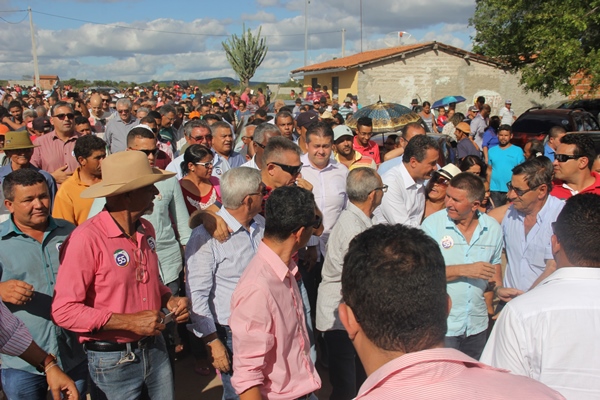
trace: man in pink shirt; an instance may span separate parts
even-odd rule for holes
[[[351,241],[345,260],[342,275],[342,291],[344,303],[339,306],[339,316],[362,362],[368,377],[360,389],[356,400],[403,399],[411,400],[450,399],[472,400],[519,399],[564,399],[561,395],[541,383],[525,377],[512,375],[507,370],[497,369],[479,362],[454,349],[443,348],[447,325],[447,316],[451,305],[446,289],[445,263],[438,244],[421,230],[403,225],[385,225],[379,224],[358,235]]]
[[[173,376],[164,340],[161,334],[170,319],[180,323],[188,319],[188,298],[172,296],[170,289],[160,281],[154,227],[141,216],[152,212],[154,196],[160,194],[154,184],[175,175],[151,167],[145,154],[139,150],[115,153],[103,161],[104,179],[80,193],[83,198],[107,197],[105,209],[79,226],[62,245],[59,268],[52,307],[52,318],[57,325],[77,333],[87,352],[90,375],[96,386],[109,399],[128,399],[139,398],[144,387],[151,399],[174,399]],[[165,307],[171,312],[166,316],[160,311]]]
[[[315,228],[321,225],[321,218],[315,214],[316,207],[312,193],[297,186],[285,186],[272,191],[265,205],[266,224],[263,241],[259,246],[256,254],[242,275],[232,296],[229,322],[233,337],[233,365],[234,373],[231,382],[241,400],[266,399],[317,399],[313,392],[321,388],[321,381],[310,358],[310,344],[306,328],[302,300],[297,282],[298,269],[291,256],[306,245]]]
[[[360,117],[357,122],[356,133],[353,144],[354,149],[364,156],[372,158],[378,166],[381,162],[380,152],[378,145],[375,141],[370,140],[373,134],[373,126],[372,119],[368,117]]]

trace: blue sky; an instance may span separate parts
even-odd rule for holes
[[[271,82],[287,81],[290,71],[304,65],[304,20],[306,1],[309,32],[308,65],[341,56],[342,29],[346,30],[346,56],[360,51],[360,0],[241,0],[219,1],[96,0],[70,0],[34,1],[0,0],[0,79],[14,79],[33,74],[29,23],[26,12],[5,12],[32,8],[41,74],[55,74],[63,78],[122,80],[140,82],[151,80],[198,79],[234,75],[226,60],[220,43],[233,33],[241,33],[243,24],[254,31],[262,26],[262,35],[266,37],[269,53],[254,79]],[[394,32],[403,31],[410,33],[403,40],[404,44],[434,40],[470,50],[472,30],[467,24],[475,8],[475,0],[421,0],[412,2],[393,0],[362,0],[362,50],[368,50],[387,47],[393,44]]]

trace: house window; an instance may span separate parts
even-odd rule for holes
[[[332,94],[335,95],[339,95],[339,77],[332,77],[332,88],[331,86]]]
[[[311,82],[311,86],[314,88],[318,83],[318,78],[312,78]]]

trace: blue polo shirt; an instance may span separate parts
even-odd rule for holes
[[[55,219],[50,216],[48,225],[41,243],[20,231],[11,218],[0,225],[0,281],[4,282],[12,279],[24,281],[34,287],[34,296],[30,302],[21,306],[5,303],[9,310],[23,321],[31,333],[34,340],[45,351],[56,354],[63,370],[68,371],[86,360],[86,355],[74,334],[54,325],[51,319],[51,306],[56,278],[59,266],[59,253],[60,247],[67,237],[76,227],[72,224],[62,219]],[[17,357],[6,356],[1,355],[3,369],[10,368],[21,370],[36,374],[40,374],[34,367]]]
[[[422,224],[422,229],[438,243],[447,266],[472,263],[481,261],[500,265],[502,249],[502,233],[500,225],[492,218],[485,214],[479,214],[478,223],[469,244],[444,209],[429,216]],[[487,286],[487,281],[482,279],[460,278],[447,283],[447,291],[452,301],[452,307],[448,319],[448,330],[446,336],[457,336],[465,334],[471,336],[484,331],[488,326],[488,314],[483,294]]]

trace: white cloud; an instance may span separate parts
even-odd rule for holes
[[[276,22],[277,19],[275,15],[261,10],[261,11],[258,12],[254,14],[242,14],[240,18],[241,18],[242,21],[258,21],[263,23],[272,22]]]

